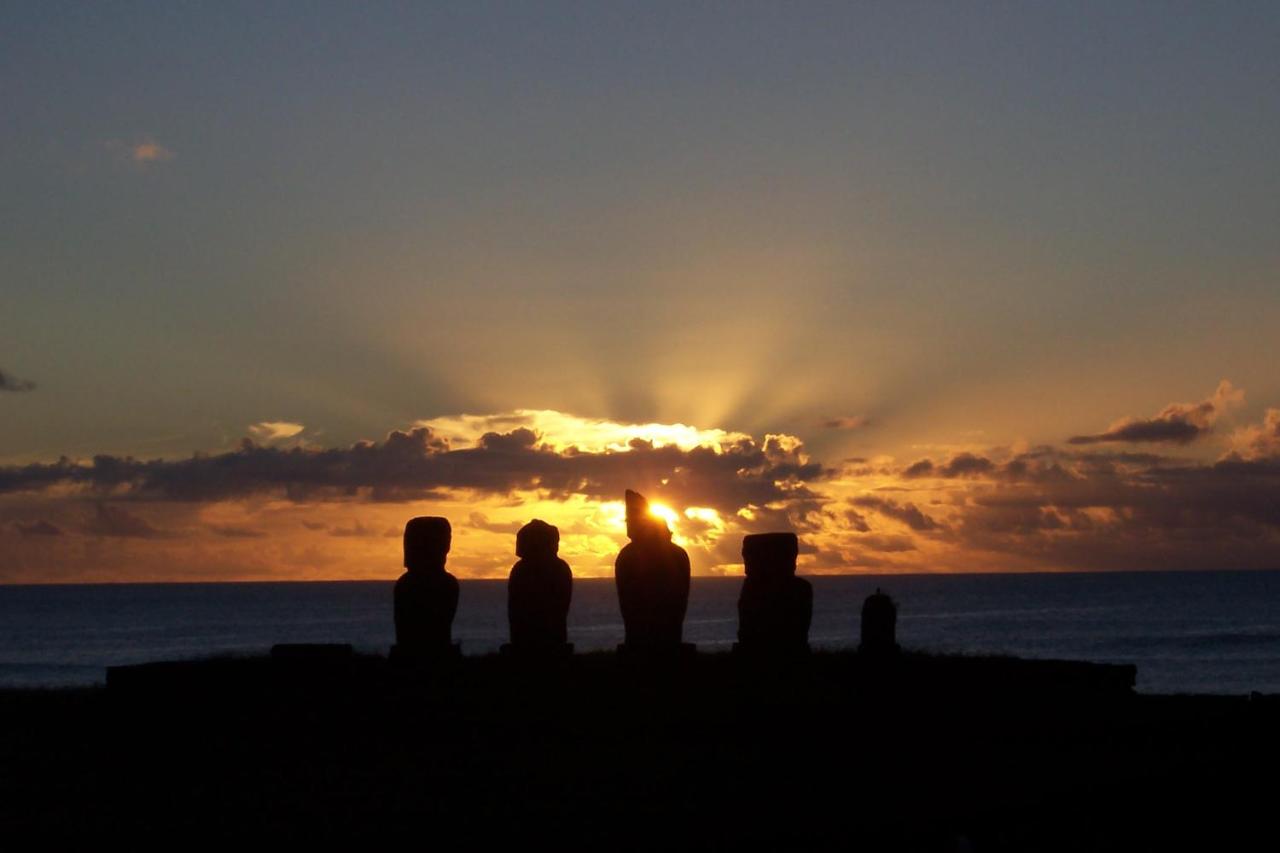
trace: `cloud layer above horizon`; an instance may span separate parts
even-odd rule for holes
[[[514,530],[535,516],[561,526],[563,552],[580,575],[609,574],[613,554],[625,540],[620,497],[634,487],[673,511],[674,531],[701,573],[736,573],[742,534],[793,529],[803,537],[802,571],[847,572],[1255,568],[1280,566],[1280,410],[1269,409],[1262,423],[1242,426],[1228,435],[1216,460],[1116,449],[1077,451],[1075,439],[1063,446],[993,447],[901,461],[884,456],[826,464],[811,458],[800,438],[780,433],[754,438],[745,433],[675,424],[624,424],[540,409],[436,418],[341,448],[310,444],[302,424],[261,421],[235,449],[185,458],[144,460],[109,455],[0,467],[0,581],[388,577],[395,574],[400,528],[414,514],[448,514],[459,534],[451,564],[462,576],[503,576],[510,563]],[[1148,422],[1183,422],[1207,431],[1224,401],[1238,402],[1243,394],[1226,382],[1203,404],[1172,404]]]

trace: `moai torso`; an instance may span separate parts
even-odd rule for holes
[[[442,569],[434,572],[406,572],[396,583],[394,593],[394,613],[397,645],[406,651],[429,651],[442,649],[451,645],[451,626],[456,614],[459,590],[457,578]]]
[[[687,553],[674,543],[655,537],[630,543],[621,550],[615,564],[615,578],[626,636],[628,646],[675,646],[680,644],[690,585],[690,565]]]
[[[752,534],[744,538],[743,553],[746,574],[739,600],[739,643],[747,649],[780,651],[806,649],[812,610],[812,588],[808,581],[795,576],[795,567],[798,550],[798,538],[792,533]]]
[[[404,565],[407,570],[398,580],[394,589],[394,616],[397,646],[400,653],[434,653],[446,650],[451,646],[451,626],[457,609],[459,589],[458,582],[444,567],[451,544],[451,528],[447,519],[439,517],[417,517],[407,523],[404,535]]]
[[[525,646],[563,644],[567,641],[567,618],[572,592],[572,574],[567,562],[553,555],[548,557],[522,558],[513,567],[508,584],[508,610],[511,642],[516,645]]]
[[[567,642],[567,618],[572,592],[572,573],[567,563],[558,557],[559,533],[558,528],[536,518],[518,530],[515,552],[520,559],[513,568],[508,581],[508,614],[512,646],[522,649],[548,649],[565,646]]]

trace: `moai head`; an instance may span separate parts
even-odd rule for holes
[[[627,490],[625,496],[627,535],[633,541],[650,540],[658,538],[670,540],[670,532],[665,521],[651,514],[647,499],[635,491]]]
[[[404,535],[404,565],[409,571],[426,570],[443,570],[446,558],[451,546],[451,527],[449,521],[442,517],[415,517],[406,524]]]
[[[517,532],[516,553],[520,559],[533,558],[546,558],[556,556],[558,552],[559,534],[558,528],[535,518]]]
[[[798,552],[798,539],[796,534],[788,532],[749,534],[743,538],[742,553],[746,576],[753,579],[772,580],[795,575]]]

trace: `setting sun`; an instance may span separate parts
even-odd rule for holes
[[[664,521],[669,529],[674,530],[680,516],[672,509],[665,505],[660,503],[650,503],[649,507],[649,511],[651,515]]]

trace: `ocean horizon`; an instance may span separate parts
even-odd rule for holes
[[[992,654],[1136,664],[1138,691],[1146,693],[1280,693],[1280,571],[1197,571],[1023,574],[813,575],[814,609],[810,640],[815,649],[852,649],[858,644],[860,602],[878,587],[892,595],[899,605],[898,640],[905,649],[939,653]],[[379,581],[277,581],[208,583],[31,585],[0,586],[0,688],[40,688],[102,685],[107,666],[218,656],[263,654],[275,643],[349,643],[362,652],[385,653],[394,639],[391,609],[393,580]],[[493,653],[507,638],[505,580],[463,580],[453,634],[467,656]],[[694,577],[684,637],[708,652],[728,650],[736,638],[739,577]],[[623,630],[612,577],[575,579],[568,635],[578,652],[610,650],[622,639]]]

